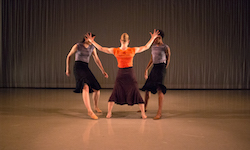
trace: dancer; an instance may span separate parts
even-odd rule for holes
[[[81,42],[80,42],[74,45],[67,56],[66,63],[66,75],[70,77],[70,57],[74,54],[75,54],[74,75],[75,75],[76,83],[76,89],[73,91],[76,93],[81,93],[82,91],[82,97],[85,105],[88,111],[88,115],[93,119],[98,119],[98,118],[95,114],[91,108],[89,94],[93,92],[93,94],[94,110],[99,113],[103,112],[99,109],[98,104],[99,99],[100,95],[100,91],[101,87],[89,68],[88,65],[91,53],[93,57],[95,62],[105,77],[108,78],[108,74],[105,72],[101,62],[97,54],[96,49],[87,39],[85,35],[83,39]]]
[[[147,43],[145,46],[135,47],[128,47],[130,41],[127,33],[123,33],[120,40],[121,46],[117,48],[109,48],[100,46],[99,44],[94,41],[95,36],[93,38],[90,33],[90,35],[86,35],[90,42],[99,50],[108,54],[112,54],[116,57],[118,64],[118,68],[119,68],[116,79],[113,91],[109,99],[108,106],[108,112],[106,118],[111,118],[112,114],[112,110],[114,103],[115,103],[120,105],[127,104],[131,106],[135,104],[139,104],[139,107],[141,111],[141,115],[143,119],[146,119],[147,117],[144,110],[144,102],[139,92],[139,90],[136,79],[133,67],[133,58],[136,53],[140,53],[150,48],[150,47],[154,40],[158,35],[159,31],[154,30],[154,31],[153,35],[150,31],[151,37],[151,38]]]
[[[170,49],[168,45],[164,44],[162,40],[164,36],[164,32],[161,30],[159,30],[159,36],[155,39],[151,48],[152,52],[151,53],[151,58],[146,68],[145,73],[145,79],[147,79],[145,84],[142,88],[141,91],[146,91],[145,94],[145,112],[147,107],[148,101],[150,97],[150,92],[154,94],[158,93],[159,105],[157,115],[153,118],[156,120],[161,118],[163,101],[164,95],[166,92],[166,88],[164,85],[164,80],[166,73],[166,68],[168,68],[170,61],[170,55],[171,57]],[[151,71],[149,77],[148,74],[148,70],[152,65],[153,63],[153,67]]]

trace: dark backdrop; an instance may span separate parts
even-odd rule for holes
[[[119,0],[2,0],[2,13],[1,32],[2,36],[0,56],[0,71],[1,75],[0,80],[0,87],[27,87],[50,88],[71,88],[75,86],[75,81],[73,75],[68,78],[65,74],[65,59],[72,46],[77,42],[81,40],[83,36],[89,30],[97,35],[96,41],[103,46],[114,47],[120,46],[119,40],[120,36],[123,32],[127,32],[130,36],[130,47],[144,45],[150,38],[149,32],[155,28],[165,30],[165,35],[164,42],[170,46],[172,55],[170,65],[168,69],[165,82],[168,88],[177,89],[250,89],[250,84],[249,37],[250,33],[249,28],[249,0],[137,0],[127,0],[123,1]],[[114,55],[108,55],[102,52],[97,52],[105,69],[109,75],[108,79],[104,78],[91,57],[89,66],[98,80],[103,88],[112,88],[114,83],[117,70],[117,63]],[[150,58],[150,50],[135,55],[134,62],[134,66],[139,85],[142,86],[145,81],[143,76],[145,68]],[[71,62],[71,72],[73,72],[73,59]]]

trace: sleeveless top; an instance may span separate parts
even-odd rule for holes
[[[153,64],[166,63],[166,62],[168,58],[166,58],[166,50],[168,46],[168,45],[165,44],[157,46],[156,44],[152,45],[151,50],[152,57],[153,63]]]
[[[133,65],[133,58],[135,54],[135,48],[130,48],[129,46],[126,50],[122,50],[119,48],[114,48],[113,51],[114,55],[116,58],[118,63],[118,67],[121,68],[125,68],[134,66]]]
[[[75,61],[80,61],[84,62],[89,63],[89,60],[94,48],[94,47],[93,45],[89,45],[89,47],[87,48],[84,47],[83,43],[77,43],[77,50],[75,54]]]

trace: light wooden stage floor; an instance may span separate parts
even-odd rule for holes
[[[132,106],[122,105],[124,106],[114,105],[113,112],[113,116],[110,120],[105,118],[107,111],[107,102],[112,90],[110,89],[102,89],[100,99],[99,106],[103,113],[98,114],[99,120],[91,120],[88,116],[80,94],[72,93],[73,89],[33,89],[11,88],[0,88],[0,149],[3,150],[250,150],[250,90],[169,90],[164,97],[163,116],[161,120],[155,120],[151,119],[156,115],[158,104],[157,95],[152,95],[149,101],[149,105],[146,113],[149,118],[141,120],[140,113],[135,112],[139,109],[137,105]],[[141,92],[142,96],[145,94]]]

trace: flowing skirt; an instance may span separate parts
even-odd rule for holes
[[[117,104],[122,105],[127,104],[133,106],[131,105],[138,104],[144,104],[144,102],[140,94],[134,71],[135,70],[131,67],[127,68],[119,68],[116,79],[113,91],[110,97],[109,102],[114,102]]]
[[[166,73],[166,65],[165,63],[162,63],[158,64],[154,64],[154,65],[151,71],[149,76],[144,85],[140,90],[145,91],[149,91],[154,94],[156,94],[158,89],[160,89],[163,93],[164,94],[166,93],[167,89],[164,85],[164,81]]]
[[[88,66],[88,63],[80,61],[75,61],[74,69],[74,73],[76,81],[76,87],[74,91],[76,93],[81,93],[83,88],[84,84],[87,84],[89,87],[89,93],[92,93],[93,91],[93,89],[98,90],[102,89],[100,85],[91,71]]]

